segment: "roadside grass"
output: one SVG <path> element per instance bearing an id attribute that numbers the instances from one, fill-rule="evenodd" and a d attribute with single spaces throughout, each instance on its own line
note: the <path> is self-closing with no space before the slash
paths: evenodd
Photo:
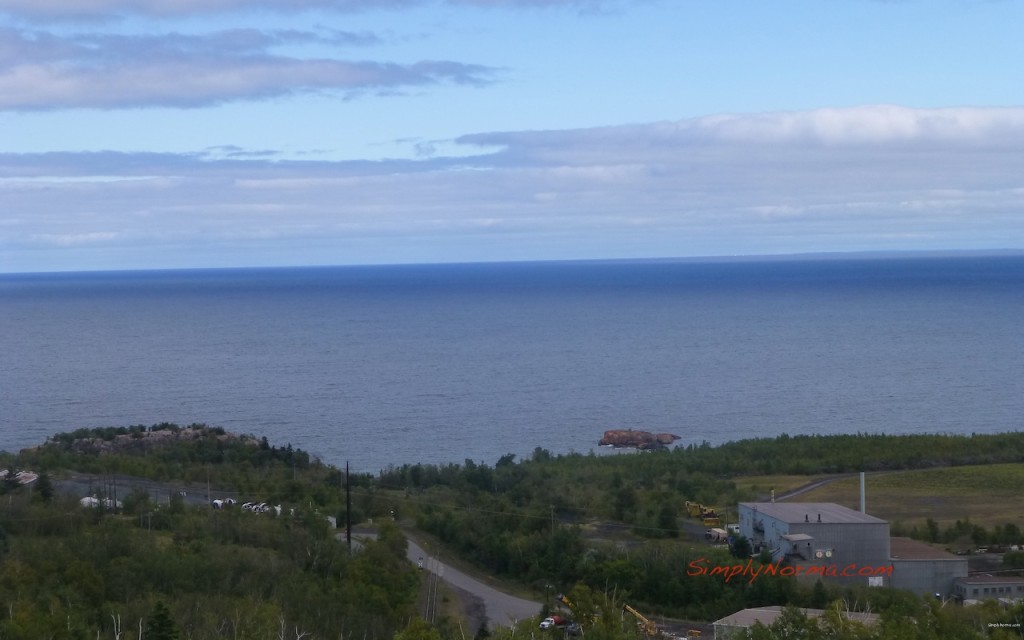
<path id="1" fill-rule="evenodd" d="M 994 525 L 1012 523 L 1022 526 L 1024 518 L 1024 464 L 1003 464 L 963 466 L 896 472 L 869 473 L 866 477 L 866 507 L 869 514 L 907 526 L 924 526 L 926 518 L 932 518 L 943 528 L 968 517 L 972 523 L 990 528 Z M 844 476 L 793 498 L 791 502 L 832 502 L 859 510 L 860 500 L 859 476 Z M 818 478 L 806 477 L 803 484 L 808 484 Z"/>

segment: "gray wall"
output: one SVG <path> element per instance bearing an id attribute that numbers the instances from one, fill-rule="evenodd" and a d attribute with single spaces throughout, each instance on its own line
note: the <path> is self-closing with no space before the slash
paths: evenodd
<path id="1" fill-rule="evenodd" d="M 917 560 L 897 559 L 891 560 L 894 567 L 892 586 L 898 588 L 908 590 L 920 595 L 929 596 L 939 593 L 945 599 L 953 596 L 953 580 L 957 577 L 965 577 L 967 573 L 967 558 L 952 558 L 950 559 L 935 559 Z"/>

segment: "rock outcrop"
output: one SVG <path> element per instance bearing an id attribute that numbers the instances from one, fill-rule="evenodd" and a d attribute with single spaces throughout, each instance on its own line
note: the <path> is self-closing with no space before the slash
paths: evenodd
<path id="1" fill-rule="evenodd" d="M 67 434 L 59 434 L 43 446 L 57 446 L 72 452 L 93 455 L 128 454 L 144 454 L 149 451 L 183 442 L 192 442 L 207 440 L 224 442 L 237 441 L 255 446 L 260 443 L 254 436 L 229 433 L 220 428 L 208 427 L 204 425 L 191 425 L 187 427 L 179 427 L 175 425 L 158 425 L 148 428 L 140 426 L 136 427 L 96 429 L 92 430 L 84 429 Z"/>
<path id="2" fill-rule="evenodd" d="M 656 434 L 651 432 L 628 429 L 626 430 L 607 430 L 599 442 L 600 446 L 627 447 L 633 447 L 639 449 L 656 449 L 666 447 L 681 438 L 675 434 L 661 433 Z"/>

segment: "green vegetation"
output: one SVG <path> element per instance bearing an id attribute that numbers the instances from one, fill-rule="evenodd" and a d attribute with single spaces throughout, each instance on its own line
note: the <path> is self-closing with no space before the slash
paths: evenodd
<path id="1" fill-rule="evenodd" d="M 428 640 L 462 640 L 467 634 L 456 624 L 428 625 L 413 614 L 421 575 L 405 561 L 405 537 L 386 515 L 418 529 L 464 561 L 533 592 L 549 609 L 557 592 L 570 594 L 591 640 L 629 640 L 638 636 L 634 625 L 622 623 L 621 606 L 626 602 L 646 613 L 708 622 L 747 607 L 766 605 L 841 606 L 846 602 L 883 614 L 884 624 L 863 628 L 831 618 L 808 620 L 788 611 L 784 630 L 757 629 L 754 637 L 865 638 L 999 637 L 983 625 L 1019 619 L 1020 609 L 942 607 L 898 591 L 801 584 L 782 576 L 763 576 L 751 583 L 695 574 L 694 567 L 746 562 L 698 541 L 704 527 L 686 516 L 682 506 L 688 499 L 728 512 L 737 502 L 760 499 L 829 474 L 869 470 L 907 473 L 872 476 L 877 494 L 901 492 L 922 503 L 929 487 L 949 486 L 949 495 L 970 497 L 994 484 L 1011 487 L 1001 498 L 1010 500 L 1023 484 L 1024 434 L 957 436 L 789 436 L 626 456 L 554 455 L 538 447 L 527 461 L 506 454 L 493 466 L 468 460 L 462 465 L 409 465 L 351 478 L 354 521 L 373 517 L 381 538 L 351 557 L 329 531 L 325 516 L 345 517 L 341 472 L 295 449 L 209 427 L 164 424 L 60 433 L 41 446 L 1 460 L 9 468 L 43 472 L 31 493 L 18 488 L 12 476 L 2 480 L 6 509 L 0 508 L 0 598 L 10 605 L 0 619 L 0 638 L 123 638 L 268 638 L 284 637 Z M 85 509 L 53 489 L 70 472 L 131 475 L 173 484 L 206 486 L 283 505 L 282 515 L 189 507 L 179 496 L 159 507 L 145 490 L 122 496 L 123 510 Z M 908 532 L 927 540 L 1011 541 L 1022 532 L 1010 522 L 981 528 L 966 514 L 954 523 L 924 518 Z M 479 632 L 502 640 L 535 633 L 535 624 Z M 855 477 L 828 487 L 856 485 Z M 1011 567 L 1024 562 L 1010 555 Z"/>
<path id="2" fill-rule="evenodd" d="M 867 500 L 870 512 L 893 522 L 896 536 L 906 534 L 914 527 L 920 530 L 922 539 L 928 539 L 923 533 L 926 521 L 934 519 L 943 530 L 956 525 L 956 521 L 969 519 L 971 523 L 991 530 L 1009 524 L 1024 525 L 1021 515 L 1024 511 L 1024 465 L 1001 463 L 995 464 L 893 471 L 869 474 L 867 480 Z M 801 495 L 799 501 L 833 502 L 854 506 L 859 503 L 859 483 L 856 477 L 841 478 Z M 1024 543 L 1024 539 L 1006 540 L 1007 544 Z"/>
<path id="3" fill-rule="evenodd" d="M 196 427 L 190 437 L 140 449 L 130 445 L 100 454 L 76 449 L 94 434 L 75 439 L 62 436 L 11 461 L 22 467 L 45 464 L 54 476 L 66 470 L 138 471 L 177 481 L 195 472 L 187 466 L 195 459 L 217 479 L 240 479 L 269 496 L 295 496 L 293 515 L 187 507 L 179 495 L 167 505 L 155 505 L 144 490 L 131 493 L 121 511 L 81 507 L 75 498 L 9 489 L 0 513 L 0 600 L 6 604 L 0 623 L 1 638 L 139 638 L 219 638 L 390 638 L 412 618 L 420 577 L 406 562 L 404 534 L 388 522 L 379 528 L 379 539 L 352 556 L 335 539 L 320 505 L 338 502 L 338 480 L 300 451 L 271 448 L 264 442 L 228 438 Z M 168 472 L 176 464 L 181 464 L 178 478 Z M 325 482 L 333 482 L 333 493 L 324 488 Z"/>

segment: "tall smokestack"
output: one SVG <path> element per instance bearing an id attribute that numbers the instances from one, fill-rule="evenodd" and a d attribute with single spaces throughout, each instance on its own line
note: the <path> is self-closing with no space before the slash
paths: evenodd
<path id="1" fill-rule="evenodd" d="M 865 472 L 861 471 L 860 474 L 860 509 L 861 513 L 866 513 L 866 506 L 865 483 Z"/>

